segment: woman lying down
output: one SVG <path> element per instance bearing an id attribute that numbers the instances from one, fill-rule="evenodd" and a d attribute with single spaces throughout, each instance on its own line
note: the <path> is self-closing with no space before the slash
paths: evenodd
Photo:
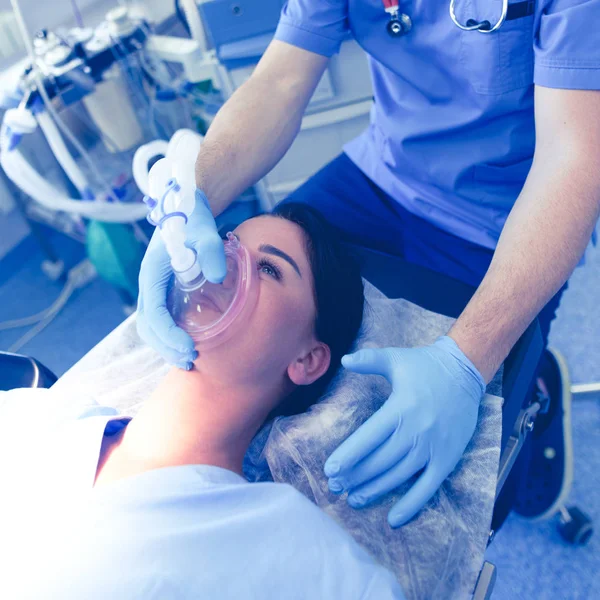
<path id="1" fill-rule="evenodd" d="M 230 599 L 259 598 L 385 599 L 405 597 L 393 575 L 375 562 L 345 531 L 290 485 L 275 483 L 249 483 L 241 476 L 243 457 L 255 433 L 272 415 L 289 415 L 304 411 L 318 399 L 358 334 L 363 312 L 363 288 L 358 268 L 349 264 L 328 226 L 311 208 L 290 204 L 279 209 L 277 215 L 262 216 L 245 222 L 234 233 L 251 255 L 259 289 L 254 310 L 230 339 L 200 351 L 192 370 L 172 369 L 133 419 L 118 414 L 111 408 L 98 406 L 49 431 L 11 424 L 11 436 L 3 437 L 0 470 L 3 474 L 0 597 L 10 600 L 19 598 L 44 599 Z M 219 298 L 208 298 L 204 309 L 220 312 Z"/>

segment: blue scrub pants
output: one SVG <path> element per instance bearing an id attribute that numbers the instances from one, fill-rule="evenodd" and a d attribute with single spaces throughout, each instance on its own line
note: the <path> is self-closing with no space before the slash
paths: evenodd
<path id="1" fill-rule="evenodd" d="M 477 288 L 485 276 L 494 252 L 446 232 L 404 209 L 368 178 L 345 154 L 341 154 L 289 196 L 286 200 L 308 204 L 319 210 L 340 232 L 342 239 L 346 242 L 400 257 L 407 261 L 454 278 Z M 526 476 L 529 462 L 531 435 L 527 439 L 496 504 L 493 526 L 498 529 L 512 508 L 517 490 Z M 555 317 L 561 296 L 566 289 L 566 285 L 549 301 L 538 316 L 543 340 L 546 346 L 551 323 Z"/>
<path id="2" fill-rule="evenodd" d="M 399 257 L 407 261 L 454 278 L 477 288 L 485 276 L 494 252 L 446 232 L 403 208 L 368 178 L 345 154 L 341 154 L 322 169 L 288 197 L 285 201 L 299 202 L 311 205 L 339 230 L 344 241 Z M 552 298 L 538 316 L 545 344 L 562 295 L 567 284 Z"/>

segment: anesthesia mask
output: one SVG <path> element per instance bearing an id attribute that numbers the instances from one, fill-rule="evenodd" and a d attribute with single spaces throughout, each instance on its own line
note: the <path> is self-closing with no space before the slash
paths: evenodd
<path id="1" fill-rule="evenodd" d="M 191 130 L 179 130 L 172 138 L 165 149 L 162 141 L 159 149 L 155 141 L 138 149 L 134 158 L 134 174 L 139 187 L 147 194 L 144 198 L 149 210 L 148 220 L 159 230 L 175 276 L 167 301 L 167 307 L 176 324 L 190 335 L 198 348 L 204 349 L 218 345 L 229 338 L 242 327 L 254 308 L 258 294 L 258 276 L 256 266 L 249 252 L 232 233 L 228 233 L 224 243 L 227 271 L 225 279 L 222 284 L 213 284 L 206 280 L 201 271 L 201 258 L 186 243 L 186 232 L 187 222 L 195 207 L 195 187 L 194 164 L 203 138 Z M 147 170 L 149 158 L 158 152 L 164 152 L 165 156 Z"/>
<path id="2" fill-rule="evenodd" d="M 168 298 L 167 307 L 176 324 L 188 333 L 194 341 L 197 348 L 201 350 L 214 347 L 231 338 L 244 324 L 256 305 L 258 294 L 258 275 L 256 266 L 249 252 L 232 233 L 228 233 L 224 246 L 227 269 L 225 280 L 220 284 L 214 284 L 206 280 L 202 274 L 189 283 L 181 281 L 177 276 Z"/>

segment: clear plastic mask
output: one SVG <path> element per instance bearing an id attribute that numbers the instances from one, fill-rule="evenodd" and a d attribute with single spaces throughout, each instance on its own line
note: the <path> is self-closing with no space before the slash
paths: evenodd
<path id="1" fill-rule="evenodd" d="M 177 278 L 169 295 L 167 307 L 176 324 L 190 335 L 198 348 L 205 349 L 216 346 L 231 338 L 242 327 L 253 310 L 258 296 L 258 277 L 255 263 L 248 251 L 231 232 L 224 243 L 227 266 L 227 275 L 222 284 L 214 284 L 207 281 L 202 274 L 194 281 L 187 285 L 181 283 Z"/>

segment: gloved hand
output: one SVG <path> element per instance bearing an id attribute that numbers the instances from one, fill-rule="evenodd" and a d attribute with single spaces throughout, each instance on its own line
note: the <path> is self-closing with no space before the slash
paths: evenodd
<path id="1" fill-rule="evenodd" d="M 398 527 L 412 518 L 436 492 L 446 478 L 455 468 L 475 430 L 479 406 L 485 387 L 482 376 L 451 337 L 440 337 L 432 346 L 409 349 L 392 348 L 382 349 L 365 349 L 344 357 L 342 363 L 346 369 L 359 373 L 383 375 L 392 385 L 392 393 L 382 407 L 366 422 L 333 452 L 325 464 L 325 473 L 329 479 L 330 490 L 335 493 L 349 492 L 348 503 L 352 508 L 360 508 L 368 505 L 405 482 L 422 469 L 423 471 L 409 490 L 390 510 L 388 520 L 391 527 Z"/>
<path id="2" fill-rule="evenodd" d="M 139 290 L 137 321 L 137 330 L 142 339 L 160 353 L 166 361 L 188 371 L 197 355 L 192 338 L 183 330 L 176 326 L 166 307 L 169 284 L 173 272 L 170 263 L 170 259 L 158 230 L 153 235 L 142 262 L 139 278 Z M 187 223 L 187 245 L 195 250 L 204 276 L 212 283 L 221 283 L 226 275 L 226 262 L 223 241 L 220 237 L 205 194 L 196 189 L 194 210 Z"/>

